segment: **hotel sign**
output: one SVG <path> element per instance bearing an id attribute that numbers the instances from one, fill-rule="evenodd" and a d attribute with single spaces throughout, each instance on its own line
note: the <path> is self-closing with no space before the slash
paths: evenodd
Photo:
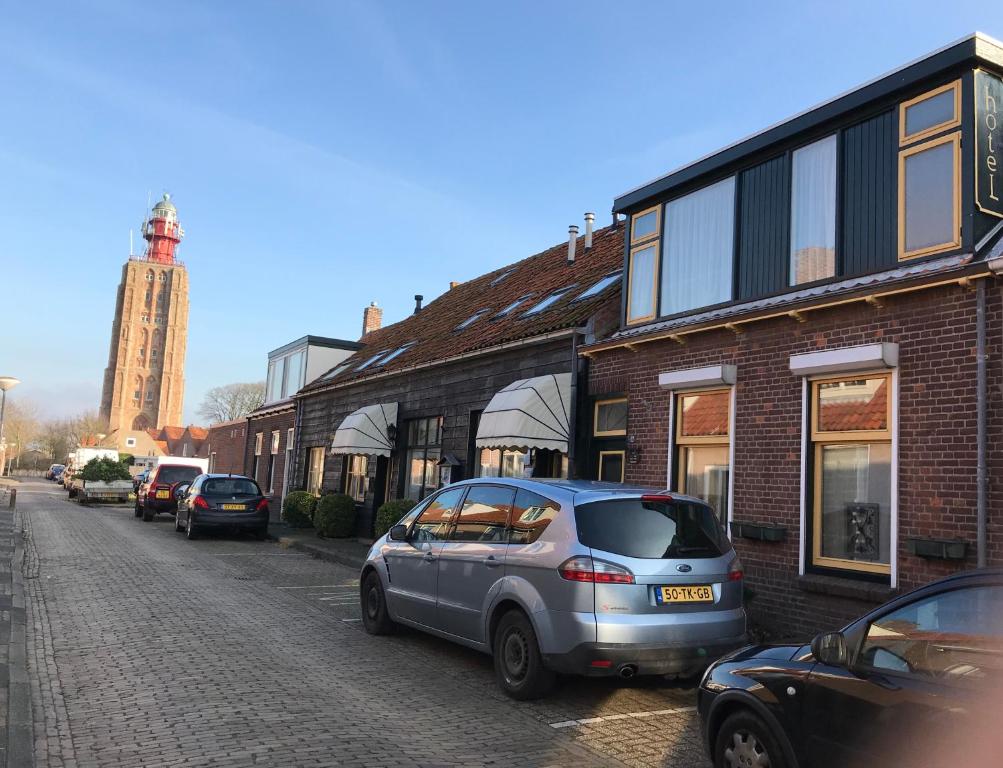
<path id="1" fill-rule="evenodd" d="M 1003 80 L 982 70 L 975 70 L 975 142 L 976 164 L 976 203 L 982 212 L 1003 218 Z"/>

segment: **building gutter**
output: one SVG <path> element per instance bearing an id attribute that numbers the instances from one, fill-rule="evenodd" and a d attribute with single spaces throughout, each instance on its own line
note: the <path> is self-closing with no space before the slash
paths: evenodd
<path id="1" fill-rule="evenodd" d="M 575 465 L 577 452 L 576 447 L 577 432 L 576 428 L 578 393 L 578 372 L 579 368 L 578 343 L 579 334 L 576 328 L 571 335 L 571 376 L 569 414 L 568 463 L 568 479 L 576 479 Z"/>
<path id="2" fill-rule="evenodd" d="M 980 280 L 976 286 L 977 362 L 977 511 L 977 567 L 982 568 L 987 566 L 987 403 L 986 318 L 986 295 L 985 280 Z"/>

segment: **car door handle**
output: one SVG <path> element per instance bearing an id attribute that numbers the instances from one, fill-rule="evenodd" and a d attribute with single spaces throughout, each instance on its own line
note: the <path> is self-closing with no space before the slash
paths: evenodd
<path id="1" fill-rule="evenodd" d="M 492 555 L 485 558 L 484 563 L 487 566 L 492 568 L 497 567 L 502 565 L 502 561 L 498 560 Z"/>
<path id="2" fill-rule="evenodd" d="M 438 558 L 433 553 L 428 552 L 423 555 L 423 560 L 427 562 L 433 562 Z"/>

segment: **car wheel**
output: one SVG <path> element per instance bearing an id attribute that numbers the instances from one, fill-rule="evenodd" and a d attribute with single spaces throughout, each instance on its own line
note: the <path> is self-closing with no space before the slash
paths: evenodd
<path id="1" fill-rule="evenodd" d="M 365 630 L 371 635 L 383 635 L 391 633 L 395 630 L 396 624 L 390 617 L 387 610 L 386 597 L 379 575 L 374 571 L 369 571 L 363 580 L 360 591 L 362 620 Z"/>
<path id="2" fill-rule="evenodd" d="M 493 652 L 496 677 L 501 688 L 510 697 L 519 700 L 529 700 L 542 697 L 549 691 L 555 681 L 555 674 L 544 665 L 535 631 L 527 617 L 520 611 L 513 610 L 505 614 L 499 622 L 494 635 Z"/>
<path id="3" fill-rule="evenodd" d="M 193 522 L 192 514 L 189 514 L 186 524 L 185 531 L 186 538 L 189 540 L 193 540 L 197 538 L 197 531 Z"/>
<path id="4" fill-rule="evenodd" d="M 157 512 L 148 509 L 144 506 L 142 513 L 142 517 L 144 522 L 150 522 L 154 520 Z"/>
<path id="5" fill-rule="evenodd" d="M 143 512 L 142 508 L 137 501 L 134 508 L 134 516 L 138 518 L 142 516 Z"/>
<path id="6" fill-rule="evenodd" d="M 742 711 L 730 715 L 724 722 L 719 730 L 715 740 L 714 761 L 715 768 L 787 768 L 787 763 L 784 752 L 777 737 L 760 717 L 749 711 Z"/>

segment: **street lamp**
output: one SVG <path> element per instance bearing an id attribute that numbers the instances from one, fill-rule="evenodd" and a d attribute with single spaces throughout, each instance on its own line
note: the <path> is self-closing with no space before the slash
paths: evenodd
<path id="1" fill-rule="evenodd" d="M 19 379 L 7 376 L 0 376 L 0 477 L 3 474 L 6 461 L 6 444 L 4 434 L 4 416 L 6 397 L 6 392 L 21 382 Z"/>

